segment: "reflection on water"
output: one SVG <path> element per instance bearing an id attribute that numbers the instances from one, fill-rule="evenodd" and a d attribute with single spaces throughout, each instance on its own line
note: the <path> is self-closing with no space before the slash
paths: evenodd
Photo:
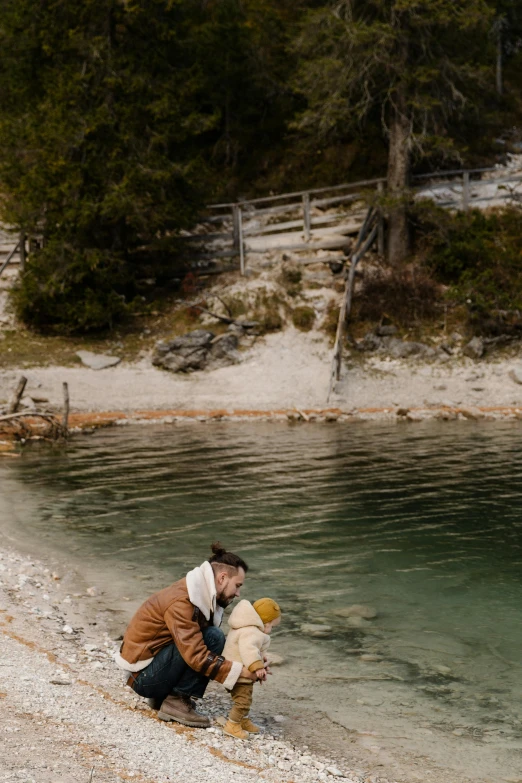
<path id="1" fill-rule="evenodd" d="M 188 424 L 171 428 L 118 429 L 75 440 L 64 450 L 31 449 L 19 460 L 0 467 L 3 494 L 24 491 L 30 510 L 22 519 L 24 530 L 82 558 L 94 559 L 106 573 L 124 573 L 134 598 L 175 579 L 207 555 L 209 542 L 217 537 L 252 564 L 244 595 L 252 599 L 268 593 L 281 603 L 286 618 L 273 646 L 316 672 L 316 687 L 328 689 L 335 671 L 339 689 L 359 675 L 364 658 L 377 680 L 386 681 L 388 698 L 409 699 L 438 705 L 443 720 L 479 733 L 501 733 L 520 753 L 522 637 L 520 610 L 522 603 L 522 459 L 519 426 L 505 423 L 483 425 L 431 423 L 414 427 L 371 424 L 356 425 Z M 341 615 L 350 604 L 369 604 L 378 610 L 375 620 L 356 620 Z M 303 635 L 301 625 L 323 624 L 322 639 Z"/>

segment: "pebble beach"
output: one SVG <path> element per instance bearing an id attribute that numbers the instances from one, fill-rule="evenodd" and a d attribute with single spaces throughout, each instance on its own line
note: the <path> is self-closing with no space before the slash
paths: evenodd
<path id="1" fill-rule="evenodd" d="M 263 734 L 244 743 L 225 736 L 216 721 L 228 709 L 228 695 L 221 687 L 211 683 L 201 709 L 211 715 L 214 724 L 208 730 L 198 730 L 160 721 L 144 701 L 121 683 L 121 673 L 111 660 L 118 644 L 96 619 L 99 600 L 95 586 L 85 587 L 78 593 L 67 575 L 23 554 L 5 548 L 0 550 L 0 721 L 2 736 L 0 747 L 0 781 L 22 781 L 26 783 L 115 783 L 132 780 L 142 783 L 159 783 L 203 781 L 259 781 L 287 782 L 338 781 L 342 783 L 400 783 L 383 779 L 373 770 L 341 766 L 337 760 L 322 757 L 283 738 L 285 715 L 254 714 L 264 729 Z"/>

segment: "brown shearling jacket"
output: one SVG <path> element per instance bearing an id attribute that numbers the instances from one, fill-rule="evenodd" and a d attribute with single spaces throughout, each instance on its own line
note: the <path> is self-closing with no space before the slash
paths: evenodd
<path id="1" fill-rule="evenodd" d="M 152 658 L 165 646 L 174 643 L 186 663 L 193 669 L 223 684 L 232 669 L 232 663 L 210 651 L 206 646 L 201 631 L 210 625 L 212 621 L 207 621 L 201 611 L 190 602 L 185 577 L 153 595 L 141 605 L 132 618 L 125 633 L 119 654 L 129 663 L 132 664 Z"/>

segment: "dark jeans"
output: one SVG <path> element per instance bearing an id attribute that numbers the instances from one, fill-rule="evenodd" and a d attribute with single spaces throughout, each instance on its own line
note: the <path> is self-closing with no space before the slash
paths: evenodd
<path id="1" fill-rule="evenodd" d="M 162 701 L 173 691 L 199 698 L 203 697 L 209 678 L 195 671 L 187 665 L 176 647 L 173 643 L 161 649 L 150 664 L 136 675 L 133 688 L 140 696 Z M 208 649 L 218 655 L 222 653 L 225 642 L 225 636 L 222 629 L 212 626 L 203 630 L 203 638 Z"/>

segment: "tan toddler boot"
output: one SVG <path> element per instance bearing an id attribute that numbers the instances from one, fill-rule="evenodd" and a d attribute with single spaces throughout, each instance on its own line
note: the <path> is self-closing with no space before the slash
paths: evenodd
<path id="1" fill-rule="evenodd" d="M 247 717 L 242 719 L 240 724 L 242 729 L 250 734 L 257 734 L 261 732 L 261 728 L 255 724 Z"/>
<path id="2" fill-rule="evenodd" d="M 242 729 L 241 723 L 236 723 L 228 719 L 223 729 L 224 733 L 241 740 L 245 740 L 249 738 L 249 733 Z"/>

